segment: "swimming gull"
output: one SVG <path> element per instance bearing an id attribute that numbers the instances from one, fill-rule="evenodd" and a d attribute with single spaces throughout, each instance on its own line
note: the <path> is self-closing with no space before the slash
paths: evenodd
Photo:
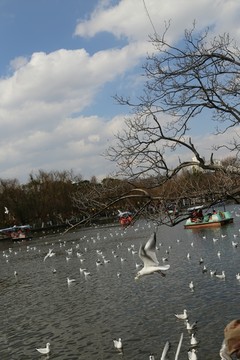
<path id="1" fill-rule="evenodd" d="M 156 256 L 156 233 L 154 232 L 149 239 L 146 244 L 140 246 L 139 252 L 139 256 L 143 262 L 144 263 L 144 267 L 136 274 L 135 279 L 138 279 L 143 276 L 148 275 L 155 273 L 159 273 L 163 276 L 165 276 L 165 274 L 161 272 L 170 269 L 170 265 L 162 265 L 160 266 Z"/>
<path id="2" fill-rule="evenodd" d="M 117 341 L 116 339 L 113 340 L 114 346 L 116 349 L 121 351 L 123 347 L 122 340 L 120 337 Z"/>
<path id="3" fill-rule="evenodd" d="M 182 314 L 175 314 L 176 317 L 181 320 L 185 320 L 188 319 L 187 311 L 188 310 L 184 309 Z"/>
<path id="4" fill-rule="evenodd" d="M 225 277 L 225 271 L 221 271 L 223 272 L 220 274 L 216 274 L 215 276 L 220 279 L 225 279 L 226 275 Z"/>
<path id="5" fill-rule="evenodd" d="M 196 349 L 194 348 L 188 351 L 188 359 L 191 360 L 197 360 L 197 358 Z"/>
<path id="6" fill-rule="evenodd" d="M 189 287 L 191 291 L 194 291 L 194 285 L 192 280 L 189 284 Z"/>
<path id="7" fill-rule="evenodd" d="M 191 346 L 196 346 L 198 343 L 198 341 L 195 334 L 193 333 L 192 333 L 190 341 Z"/>
<path id="8" fill-rule="evenodd" d="M 186 329 L 190 332 L 196 329 L 197 323 L 197 321 L 193 322 L 195 323 L 190 324 L 187 318 L 185 321 L 186 325 Z"/>
<path id="9" fill-rule="evenodd" d="M 44 355 L 49 354 L 50 350 L 50 343 L 47 343 L 45 348 L 36 348 L 36 350 L 40 353 Z"/>

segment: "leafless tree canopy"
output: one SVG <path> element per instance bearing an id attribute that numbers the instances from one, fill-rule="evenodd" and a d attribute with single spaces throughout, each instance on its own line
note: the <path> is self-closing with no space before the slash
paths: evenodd
<path id="1" fill-rule="evenodd" d="M 190 133 L 191 123 L 197 120 L 206 110 L 210 121 L 216 121 L 216 136 L 227 131 L 238 124 L 240 120 L 239 103 L 240 81 L 240 50 L 227 33 L 210 40 L 208 33 L 198 34 L 194 28 L 190 31 L 185 31 L 184 39 L 180 47 L 174 47 L 165 41 L 166 32 L 161 38 L 157 34 L 151 40 L 156 50 L 153 54 L 149 56 L 144 66 L 146 81 L 143 93 L 136 105 L 129 100 L 117 95 L 115 96 L 118 103 L 130 106 L 134 115 L 125 120 L 125 131 L 116 135 L 119 145 L 108 149 L 108 156 L 118 164 L 122 173 L 129 178 L 134 178 L 151 174 L 157 176 L 164 175 L 165 179 L 169 179 L 185 167 L 199 164 L 204 169 L 216 170 L 220 166 L 215 164 L 211 155 L 206 161 L 200 151 L 196 149 L 191 139 Z M 181 161 L 173 166 L 168 160 L 169 151 L 177 151 L 181 148 L 188 152 L 189 161 Z M 239 150 L 237 134 L 230 144 L 221 144 L 231 150 Z M 196 161 L 191 161 L 194 156 Z"/>
<path id="2" fill-rule="evenodd" d="M 117 145 L 107 150 L 107 156 L 118 164 L 120 170 L 119 173 L 130 181 L 151 177 L 155 179 L 155 184 L 151 183 L 152 187 L 161 186 L 177 176 L 183 169 L 196 168 L 220 174 L 226 186 L 228 182 L 225 176 L 229 176 L 229 184 L 231 183 L 233 174 L 239 176 L 240 171 L 238 157 L 239 146 L 237 130 L 230 144 L 212 144 L 212 151 L 206 160 L 203 154 L 203 149 L 197 147 L 191 139 L 191 125 L 207 114 L 209 122 L 215 122 L 215 130 L 214 135 L 219 137 L 238 125 L 240 121 L 239 95 L 240 91 L 240 51 L 238 45 L 230 38 L 229 34 L 220 35 L 211 39 L 208 30 L 202 33 L 196 31 L 195 26 L 190 30 L 185 31 L 183 40 L 176 46 L 169 44 L 166 39 L 168 25 L 162 37 L 156 34 L 150 39 L 156 50 L 147 59 L 146 63 L 143 67 L 146 79 L 142 94 L 134 104 L 131 99 L 116 95 L 115 99 L 120 104 L 129 106 L 132 114 L 125 121 L 125 129 L 120 133 L 116 134 Z M 226 147 L 227 156 L 235 157 L 233 164 L 216 162 L 213 155 L 221 147 Z M 169 162 L 169 154 L 176 154 L 175 164 Z M 229 193 L 230 188 L 226 187 L 220 194 Z M 184 153 L 184 160 L 181 159 L 180 153 Z"/>

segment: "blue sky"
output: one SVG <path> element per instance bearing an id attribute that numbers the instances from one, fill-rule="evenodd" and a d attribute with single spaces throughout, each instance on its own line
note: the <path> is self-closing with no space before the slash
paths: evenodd
<path id="1" fill-rule="evenodd" d="M 40 170 L 71 170 L 87 179 L 94 175 L 100 180 L 115 171 L 115 166 L 101 155 L 109 144 L 114 144 L 114 134 L 124 126 L 123 119 L 128 109 L 115 104 L 113 98 L 115 94 L 135 96 L 142 87 L 143 82 L 141 65 L 145 62 L 147 52 L 152 50 L 148 37 L 153 31 L 142 0 L 101 0 L 0 0 L 0 173 L 0 178 L 16 178 L 23 183 L 27 181 L 30 173 L 36 173 Z M 239 39 L 240 28 L 239 24 L 240 2 L 236 0 L 144 0 L 157 32 L 161 34 L 164 28 L 164 22 L 171 19 L 172 25 L 169 34 L 169 41 L 175 43 L 181 40 L 181 35 L 196 19 L 199 30 L 211 25 L 213 35 L 229 31 L 234 38 Z M 209 130 L 203 123 L 194 130 L 196 136 L 195 141 L 208 148 L 211 137 Z"/>

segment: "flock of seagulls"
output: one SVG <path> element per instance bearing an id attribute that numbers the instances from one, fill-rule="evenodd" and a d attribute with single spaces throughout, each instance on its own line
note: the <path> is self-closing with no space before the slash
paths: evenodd
<path id="1" fill-rule="evenodd" d="M 174 267 L 167 262 L 171 262 L 171 246 L 169 246 L 165 252 L 166 256 L 162 256 L 160 262 L 157 255 L 162 246 L 161 242 L 157 244 L 157 235 L 154 230 L 147 241 L 139 245 L 134 244 L 128 245 L 127 252 L 131 257 L 131 259 L 134 263 L 135 273 L 132 279 L 138 280 L 150 276 L 158 276 L 161 283 L 161 277 L 167 276 L 170 269 L 174 272 Z M 99 233 L 96 237 L 88 238 L 84 236 L 79 241 L 72 241 L 70 248 L 65 248 L 70 245 L 68 241 L 62 240 L 57 243 L 51 243 L 49 249 L 42 255 L 42 261 L 46 266 L 51 263 L 51 269 L 54 274 L 58 272 L 58 268 L 53 267 L 54 260 L 58 251 L 56 244 L 58 245 L 65 257 L 66 263 L 70 263 L 75 255 L 79 262 L 79 270 L 80 278 L 71 274 L 67 274 L 66 279 L 67 285 L 70 287 L 79 282 L 83 275 L 86 280 L 96 275 L 88 267 L 88 262 L 86 258 L 89 250 L 87 243 L 100 244 L 101 237 Z M 122 265 L 115 275 L 117 279 L 121 278 L 124 264 L 130 260 L 127 254 L 123 255 L 118 250 L 124 246 L 124 239 L 127 235 L 127 230 L 118 230 L 118 235 L 121 240 L 116 244 L 116 248 L 111 251 L 111 255 L 99 247 L 96 251 L 96 261 L 95 259 L 96 272 L 107 266 L 111 266 L 112 261 L 118 261 Z M 184 309 L 182 313 L 176 313 L 172 315 L 182 324 L 183 324 L 189 336 L 189 349 L 187 353 L 188 360 L 198 360 L 199 342 L 196 335 L 198 328 L 198 321 L 190 322 L 187 309 Z M 226 280 L 225 269 L 219 272 L 215 269 L 209 269 L 208 265 L 204 257 L 200 255 L 196 263 L 200 268 L 203 274 L 209 273 L 211 277 L 222 280 Z M 196 259 L 196 253 L 194 249 L 195 244 L 193 240 L 190 245 L 192 249 L 184 255 L 187 263 L 192 262 Z M 113 339 L 113 347 L 118 353 L 123 353 L 123 342 L 121 337 L 117 339 Z M 160 359 L 161 360 L 166 360 L 170 349 L 170 342 L 166 341 Z M 175 360 L 179 357 L 183 341 L 185 338 L 182 331 L 175 354 Z M 188 282 L 188 290 L 186 285 L 186 291 L 197 292 L 198 288 L 195 279 Z M 45 348 L 35 348 L 41 355 L 48 355 L 50 352 L 50 343 L 48 342 Z M 237 238 L 238 234 L 230 244 L 235 250 L 238 246 Z M 2 252 L 7 262 L 9 261 L 9 257 L 13 250 Z M 33 244 L 26 247 L 27 251 L 37 251 L 37 247 Z M 221 265 L 221 256 L 225 255 L 218 250 L 217 255 L 219 261 Z M 152 352 L 149 356 L 149 360 L 156 360 L 156 356 Z M 213 238 L 213 243 L 218 244 L 221 240 L 218 238 Z M 19 272 L 17 269 L 13 271 L 15 277 L 19 276 Z M 240 272 L 236 274 L 236 280 L 240 282 Z M 80 244 L 83 239 L 86 246 L 82 248 Z M 177 239 L 179 246 L 183 240 Z M 139 231 L 137 227 L 131 231 Z M 109 236 L 114 237 L 113 231 Z M 149 226 L 149 231 L 152 231 L 151 226 Z M 225 240 L 225 236 L 220 237 Z"/>

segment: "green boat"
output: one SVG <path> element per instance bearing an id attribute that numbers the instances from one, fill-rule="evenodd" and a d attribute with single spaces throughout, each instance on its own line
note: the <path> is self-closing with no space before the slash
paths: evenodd
<path id="1" fill-rule="evenodd" d="M 192 208 L 188 209 L 191 213 L 190 217 L 186 220 L 186 222 L 184 226 L 185 229 L 193 229 L 213 227 L 220 227 L 222 226 L 233 222 L 233 218 L 230 212 L 228 211 L 219 211 L 214 210 L 205 214 L 202 213 L 202 206 Z"/>

